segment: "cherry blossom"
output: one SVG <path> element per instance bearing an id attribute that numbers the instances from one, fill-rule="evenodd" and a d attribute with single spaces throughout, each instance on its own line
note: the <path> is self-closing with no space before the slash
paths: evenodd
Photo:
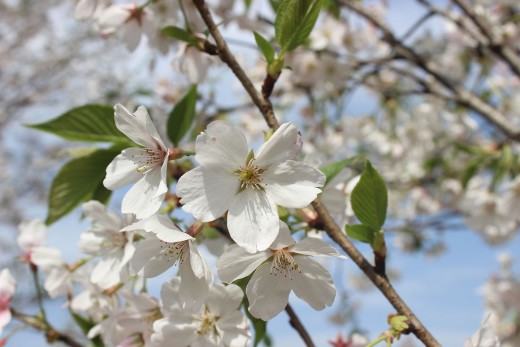
<path id="1" fill-rule="evenodd" d="M 500 347 L 501 345 L 498 338 L 494 332 L 490 323 L 489 324 L 489 319 L 490 315 L 488 315 L 483 321 L 478 331 L 469 339 L 465 341 L 464 347 Z"/>
<path id="2" fill-rule="evenodd" d="M 335 249 L 318 238 L 308 237 L 297 243 L 290 235 L 290 231 L 285 223 L 280 221 L 280 232 L 277 238 L 268 250 L 254 254 L 250 254 L 237 245 L 231 245 L 220 258 L 217 265 L 218 274 L 223 281 L 229 283 L 254 273 L 245 289 L 249 302 L 249 312 L 254 316 L 267 321 L 275 316 L 283 310 L 287 304 L 290 292 L 292 291 L 316 310 L 321 310 L 333 303 L 336 291 L 331 277 L 327 270 L 317 262 L 308 258 L 308 256 L 328 256 L 343 257 Z"/>
<path id="3" fill-rule="evenodd" d="M 15 280 L 8 269 L 3 269 L 0 273 L 0 333 L 1 335 L 3 328 L 11 321 L 10 300 L 14 293 L 16 284 Z"/>
<path id="4" fill-rule="evenodd" d="M 132 114 L 123 106 L 118 104 L 114 107 L 116 125 L 118 129 L 143 148 L 129 148 L 122 151 L 109 165 L 106 170 L 106 176 L 103 183 L 106 188 L 113 190 L 118 189 L 130 183 L 136 183 L 124 196 L 121 209 L 123 213 L 134 213 L 138 219 L 149 217 L 159 209 L 168 190 L 166 178 L 169 149 L 165 145 L 153 124 L 145 107 L 141 106 Z"/>
<path id="5" fill-rule="evenodd" d="M 46 239 L 46 228 L 44 224 L 41 220 L 32 220 L 30 221 L 23 222 L 18 226 L 19 234 L 17 240 L 18 245 L 22 251 L 22 257 L 27 263 L 31 263 L 31 256 L 34 248 L 44 246 Z"/>
<path id="6" fill-rule="evenodd" d="M 183 347 L 187 346 L 242 347 L 248 346 L 251 339 L 248 321 L 244 314 L 238 309 L 243 299 L 243 291 L 237 286 L 232 284 L 227 286 L 218 284 L 211 287 L 207 298 L 202 306 L 197 309 L 193 308 L 189 309 L 182 308 L 182 301 L 178 296 L 183 279 L 175 278 L 163 285 L 161 292 L 163 311 L 165 318 L 156 321 L 153 326 L 154 330 L 151 340 L 154 347 L 170 347 L 175 340 L 175 346 Z"/>
<path id="7" fill-rule="evenodd" d="M 292 208 L 304 208 L 322 191 L 318 188 L 324 186 L 325 176 L 320 171 L 307 164 L 291 160 L 301 149 L 300 135 L 294 123 L 284 123 L 260 148 L 255 154 L 249 151 L 244 134 L 237 128 L 223 121 L 215 121 L 209 125 L 207 129 L 196 138 L 196 159 L 202 165 L 184 174 L 179 180 L 177 186 L 177 194 L 181 199 L 184 210 L 191 213 L 198 219 L 204 222 L 215 220 L 228 211 L 227 224 L 231 236 L 236 243 L 251 253 L 267 249 L 278 235 L 279 227 L 277 205 Z"/>

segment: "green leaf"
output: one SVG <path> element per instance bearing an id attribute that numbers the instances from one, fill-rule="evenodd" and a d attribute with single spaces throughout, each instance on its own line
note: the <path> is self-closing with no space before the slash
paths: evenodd
<path id="1" fill-rule="evenodd" d="M 352 207 L 356 216 L 362 223 L 371 227 L 376 230 L 380 230 L 384 223 L 386 218 L 387 202 L 387 190 L 384 182 L 376 170 L 372 167 L 371 163 L 367 160 L 364 170 L 358 183 L 351 194 L 351 199 Z"/>
<path id="2" fill-rule="evenodd" d="M 89 319 L 87 319 L 71 310 L 70 309 L 70 313 L 76 323 L 81 329 L 86 336 L 88 333 L 92 328 L 92 327 L 96 324 Z M 92 345 L 96 347 L 104 347 L 104 344 L 100 337 L 101 336 L 96 336 L 95 338 L 91 339 Z"/>
<path id="3" fill-rule="evenodd" d="M 47 225 L 51 224 L 70 212 L 82 202 L 95 198 L 105 201 L 108 199 L 108 194 L 100 187 L 105 176 L 106 172 L 106 168 L 109 164 L 120 151 L 113 149 L 100 149 L 86 156 L 73 159 L 66 163 L 60 170 L 54 179 L 52 183 L 49 195 L 49 209 L 46 220 Z"/>
<path id="4" fill-rule="evenodd" d="M 321 167 L 320 170 L 324 173 L 326 177 L 326 181 L 325 185 L 326 185 L 331 181 L 340 173 L 342 169 L 351 164 L 356 160 L 359 158 L 355 156 L 344 160 L 332 163 L 326 165 Z"/>
<path id="5" fill-rule="evenodd" d="M 172 110 L 169 115 L 167 126 L 167 133 L 169 138 L 175 146 L 177 146 L 190 128 L 194 119 L 197 99 L 197 85 L 193 85 L 187 93 L 175 106 Z"/>
<path id="6" fill-rule="evenodd" d="M 262 36 L 256 32 L 252 32 L 254 33 L 255 40 L 258 47 L 261 51 L 265 58 L 268 64 L 271 64 L 274 60 L 275 53 L 273 48 L 269 41 L 268 41 Z"/>
<path id="7" fill-rule="evenodd" d="M 249 304 L 247 297 L 244 294 L 242 305 L 244 306 L 245 312 L 247 316 L 250 320 L 252 324 L 255 331 L 254 343 L 254 347 L 258 346 L 260 342 L 265 339 L 266 335 L 267 327 L 267 322 L 252 316 L 248 310 Z M 252 277 L 252 274 L 248 276 L 234 281 L 233 283 L 241 288 L 244 293 L 245 293 L 247 285 Z"/>
<path id="8" fill-rule="evenodd" d="M 92 104 L 79 107 L 70 110 L 56 118 L 44 123 L 29 125 L 28 126 L 36 129 L 52 133 L 68 140 L 94 142 L 122 142 L 131 143 L 127 137 L 116 128 L 114 117 L 114 111 L 113 107 L 105 105 L 96 105 Z"/>
<path id="9" fill-rule="evenodd" d="M 187 31 L 181 28 L 174 26 L 168 26 L 162 29 L 162 33 L 167 36 L 182 41 L 187 42 L 192 44 L 197 42 L 197 38 L 193 35 Z"/>
<path id="10" fill-rule="evenodd" d="M 367 225 L 361 224 L 355 225 L 346 225 L 345 230 L 348 236 L 364 243 L 372 244 L 374 240 L 375 234 L 378 232 L 371 227 Z"/>
<path id="11" fill-rule="evenodd" d="M 462 174 L 461 181 L 464 190 L 471 179 L 471 178 L 475 176 L 480 169 L 484 164 L 487 159 L 488 158 L 484 155 L 479 155 L 469 161 Z"/>
<path id="12" fill-rule="evenodd" d="M 280 55 L 282 56 L 285 52 L 293 50 L 305 42 L 312 30 L 318 17 L 323 1 L 324 0 L 285 0 L 280 3 L 276 14 L 275 25 L 275 38 L 282 48 Z"/>

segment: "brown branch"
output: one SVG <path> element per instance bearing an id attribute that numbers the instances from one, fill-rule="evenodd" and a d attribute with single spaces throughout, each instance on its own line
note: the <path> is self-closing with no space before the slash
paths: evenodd
<path id="1" fill-rule="evenodd" d="M 312 340 L 310 336 L 305 328 L 292 308 L 290 304 L 286 304 L 288 305 L 284 308 L 290 318 L 289 322 L 292 327 L 298 332 L 304 341 L 307 347 L 315 347 L 315 345 Z"/>
<path id="2" fill-rule="evenodd" d="M 232 71 L 241 83 L 249 95 L 264 117 L 270 128 L 277 129 L 279 124 L 274 114 L 272 106 L 270 101 L 262 96 L 262 94 L 257 91 L 253 84 L 239 64 L 232 53 L 217 27 L 207 6 L 204 0 L 192 0 L 207 26 L 209 31 L 214 39 L 218 50 L 218 54 L 221 60 L 229 66 Z"/>
<path id="3" fill-rule="evenodd" d="M 383 34 L 383 38 L 389 45 L 393 47 L 397 55 L 412 63 L 430 75 L 444 87 L 452 93 L 457 102 L 469 108 L 479 114 L 490 123 L 502 131 L 504 135 L 516 141 L 520 141 L 520 130 L 509 121 L 506 116 L 484 101 L 481 98 L 449 80 L 434 63 L 420 56 L 413 50 L 397 39 L 390 29 L 367 9 L 357 2 L 348 0 L 339 0 L 339 3 L 350 9 L 364 18 L 380 30 Z"/>
<path id="4" fill-rule="evenodd" d="M 59 341 L 71 347 L 84 347 L 83 345 L 77 342 L 69 336 L 56 330 L 47 322 L 36 317 L 24 314 L 17 311 L 11 308 L 11 313 L 13 317 L 19 320 L 25 324 L 45 333 L 46 338 L 48 343 L 53 343 Z"/>

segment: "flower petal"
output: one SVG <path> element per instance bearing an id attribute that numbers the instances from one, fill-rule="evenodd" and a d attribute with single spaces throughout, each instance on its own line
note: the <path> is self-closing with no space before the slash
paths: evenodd
<path id="1" fill-rule="evenodd" d="M 159 253 L 161 248 L 161 241 L 154 236 L 141 240 L 138 244 L 130 265 L 131 267 L 131 273 L 135 274 L 144 268 L 143 275 L 146 278 L 156 277 L 175 264 L 168 258 Z"/>
<path id="2" fill-rule="evenodd" d="M 114 190 L 118 189 L 129 184 L 137 182 L 138 180 L 142 178 L 142 174 L 137 171 L 137 166 L 133 158 L 136 154 L 140 154 L 142 150 L 135 148 L 129 148 L 122 151 L 121 154 L 117 155 L 109 165 L 106 170 L 106 176 L 103 182 L 103 184 L 107 189 Z"/>
<path id="3" fill-rule="evenodd" d="M 206 301 L 207 308 L 214 314 L 221 317 L 231 314 L 239 308 L 242 301 L 244 295 L 242 289 L 235 284 L 231 284 L 227 286 L 219 284 L 215 284 L 210 288 L 210 292 L 208 297 Z"/>
<path id="4" fill-rule="evenodd" d="M 251 253 L 266 250 L 273 242 L 277 236 L 279 231 L 279 219 L 276 205 L 270 200 L 264 192 L 258 190 L 246 189 L 238 194 L 233 201 L 229 210 L 227 223 L 230 235 L 237 244 Z"/>
<path id="5" fill-rule="evenodd" d="M 322 310 L 327 306 L 331 306 L 334 300 L 336 292 L 331 276 L 327 270 L 317 262 L 305 256 L 295 256 L 294 259 L 299 266 L 301 273 L 292 277 L 291 286 L 295 294 L 301 299 L 307 302 L 310 306 L 316 310 Z"/>
<path id="6" fill-rule="evenodd" d="M 249 312 L 255 317 L 267 321 L 274 317 L 284 309 L 288 302 L 288 298 L 291 290 L 290 279 L 286 277 L 279 277 L 270 273 L 271 261 L 258 268 L 253 275 L 246 288 L 246 292 L 249 302 Z"/>
<path id="7" fill-rule="evenodd" d="M 314 237 L 307 237 L 290 248 L 290 252 L 304 255 L 313 256 L 333 256 L 341 258 L 347 258 L 342 255 L 333 247 L 322 240 Z"/>
<path id="8" fill-rule="evenodd" d="M 262 168 L 266 168 L 274 163 L 282 162 L 294 158 L 299 152 L 301 150 L 302 144 L 300 133 L 293 122 L 282 124 L 271 137 L 271 138 L 260 147 L 255 156 L 256 160 L 255 161 L 256 165 Z"/>
<path id="9" fill-rule="evenodd" d="M 196 160 L 202 165 L 214 165 L 224 167 L 232 171 L 236 170 L 241 166 L 246 164 L 245 162 L 248 155 L 248 148 L 247 141 L 243 133 L 237 128 L 224 121 L 215 121 L 208 125 L 207 129 L 196 138 Z"/>
<path id="10" fill-rule="evenodd" d="M 183 210 L 193 214 L 195 218 L 204 222 L 212 221 L 223 215 L 225 211 L 229 209 L 233 199 L 238 191 L 240 183 L 238 177 L 220 167 L 211 166 L 209 167 L 198 167 L 184 174 L 179 180 L 176 187 L 176 194 L 182 199 L 179 201 L 183 204 Z"/>
<path id="11" fill-rule="evenodd" d="M 181 279 L 178 295 L 182 309 L 188 308 L 194 310 L 201 307 L 205 300 L 208 294 L 210 285 L 213 280 L 212 273 L 205 274 L 211 278 L 208 278 L 204 276 L 198 277 L 193 271 L 191 263 L 191 255 L 190 258 L 190 262 L 180 262 L 179 267 L 179 275 Z"/>
<path id="12" fill-rule="evenodd" d="M 171 219 L 164 215 L 153 215 L 149 217 L 132 224 L 122 229 L 122 231 L 136 231 L 143 230 L 147 232 L 151 232 L 155 234 L 157 238 L 163 241 L 172 243 L 173 242 L 179 242 L 191 239 L 194 239 L 190 235 L 183 232 L 171 221 Z"/>
<path id="13" fill-rule="evenodd" d="M 237 245 L 230 245 L 220 257 L 217 263 L 217 271 L 220 278 L 223 282 L 230 283 L 238 279 L 243 278 L 249 275 L 265 261 L 270 257 L 272 253 L 268 251 L 251 254 L 241 247 Z"/>
<path id="14" fill-rule="evenodd" d="M 279 222 L 280 224 L 280 228 L 279 233 L 277 237 L 271 245 L 270 248 L 274 250 L 292 246 L 297 242 L 292 238 L 292 237 L 289 229 L 286 223 L 280 220 Z"/>
<path id="15" fill-rule="evenodd" d="M 292 161 L 288 161 L 270 166 L 262 175 L 263 180 L 262 184 L 268 196 L 278 205 L 290 208 L 303 208 L 313 201 L 321 191 L 318 187 L 322 187 L 325 182 L 325 177 L 322 172 L 303 162 Z"/>
<path id="16" fill-rule="evenodd" d="M 134 213 L 139 220 L 150 216 L 159 209 L 164 199 L 165 194 L 168 190 L 166 183 L 162 181 L 161 169 L 156 168 L 151 170 L 142 177 L 126 194 L 123 199 L 121 209 L 123 213 Z"/>
<path id="17" fill-rule="evenodd" d="M 147 148 L 159 150 L 160 149 L 166 150 L 166 148 L 154 126 L 145 107 L 141 105 L 133 114 L 121 104 L 117 104 L 114 106 L 115 114 L 115 120 L 117 128 L 133 141 L 138 144 Z"/>

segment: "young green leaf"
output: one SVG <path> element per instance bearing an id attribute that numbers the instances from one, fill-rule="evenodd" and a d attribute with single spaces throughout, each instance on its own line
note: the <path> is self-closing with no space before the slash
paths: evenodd
<path id="1" fill-rule="evenodd" d="M 168 26 L 162 29 L 162 33 L 167 36 L 182 41 L 189 43 L 194 43 L 198 40 L 197 39 L 194 35 L 181 28 L 174 26 Z"/>
<path id="2" fill-rule="evenodd" d="M 367 225 L 359 224 L 354 225 L 346 225 L 345 230 L 348 236 L 364 243 L 371 244 L 373 243 L 375 235 L 378 232 L 371 227 Z"/>
<path id="3" fill-rule="evenodd" d="M 323 0 L 285 0 L 280 2 L 276 15 L 275 22 L 275 38 L 282 48 L 280 54 L 282 57 L 285 52 L 293 50 L 303 43 L 309 36 L 316 22 L 323 2 Z"/>
<path id="4" fill-rule="evenodd" d="M 324 173 L 326 177 L 326 181 L 325 186 L 331 181 L 340 173 L 342 169 L 351 164 L 356 160 L 359 158 L 356 156 L 349 158 L 344 160 L 332 163 L 326 165 L 321 167 L 320 170 Z"/>
<path id="5" fill-rule="evenodd" d="M 28 126 L 36 129 L 52 133 L 68 140 L 94 142 L 119 142 L 132 143 L 129 139 L 116 128 L 114 117 L 114 110 L 112 106 L 91 104 L 79 107 L 70 110 L 56 118 L 44 123 L 29 125 Z"/>
<path id="6" fill-rule="evenodd" d="M 64 165 L 53 180 L 50 191 L 48 200 L 49 208 L 46 220 L 47 225 L 52 224 L 71 211 L 81 203 L 89 200 L 95 197 L 105 202 L 108 198 L 107 193 L 103 191 L 102 182 L 106 173 L 106 167 L 120 151 L 113 149 L 99 149 L 91 154 L 71 160 Z"/>
<path id="7" fill-rule="evenodd" d="M 351 202 L 353 210 L 357 218 L 364 224 L 371 227 L 376 230 L 380 230 L 384 223 L 386 218 L 387 202 L 387 190 L 384 182 L 376 170 L 372 167 L 371 163 L 367 160 L 364 170 L 358 183 L 351 194 Z"/>
<path id="8" fill-rule="evenodd" d="M 271 64 L 274 60 L 275 53 L 273 48 L 269 42 L 262 36 L 256 32 L 252 32 L 254 33 L 255 40 L 258 47 L 261 51 L 265 58 L 268 64 Z"/>
<path id="9" fill-rule="evenodd" d="M 175 106 L 172 110 L 169 115 L 167 126 L 167 133 L 169 138 L 175 146 L 177 146 L 190 128 L 193 122 L 195 115 L 197 96 L 197 85 L 193 85 L 187 93 Z"/>

